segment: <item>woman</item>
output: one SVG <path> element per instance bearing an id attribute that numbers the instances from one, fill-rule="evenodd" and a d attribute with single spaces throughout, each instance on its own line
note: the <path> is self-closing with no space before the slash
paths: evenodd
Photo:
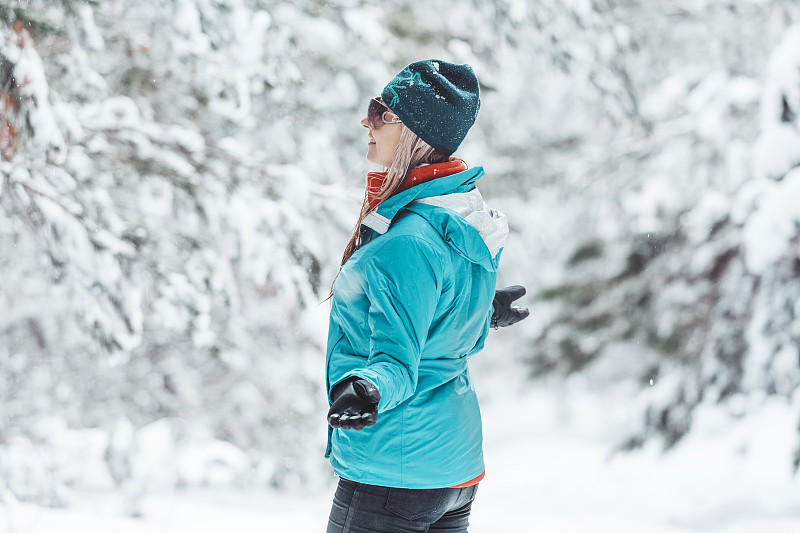
<path id="1" fill-rule="evenodd" d="M 369 136 L 367 159 L 386 168 L 385 172 L 369 174 L 364 204 L 357 224 L 345 250 L 340 271 L 333 288 L 326 363 L 329 400 L 329 440 L 326 454 L 339 478 L 327 532 L 467 531 L 468 517 L 477 486 L 484 474 L 480 412 L 467 367 L 467 359 L 482 349 L 490 324 L 507 325 L 527 316 L 527 310 L 511 308 L 510 302 L 525 293 L 521 287 L 499 292 L 495 300 L 498 313 L 493 313 L 497 267 L 507 230 L 506 216 L 487 207 L 474 183 L 485 174 L 480 166 L 468 170 L 463 161 L 452 156 L 475 121 L 479 107 L 478 81 L 470 66 L 426 59 L 406 66 L 370 103 L 367 117 L 361 121 Z"/>

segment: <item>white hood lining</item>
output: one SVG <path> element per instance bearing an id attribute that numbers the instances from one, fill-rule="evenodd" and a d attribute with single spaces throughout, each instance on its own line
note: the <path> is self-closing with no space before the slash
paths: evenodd
<path id="1" fill-rule="evenodd" d="M 491 254 L 493 259 L 503 246 L 508 234 L 508 223 L 506 215 L 489 207 L 484 201 L 477 188 L 467 193 L 455 193 L 419 199 L 414 202 L 443 207 L 455 212 L 476 228 Z"/>

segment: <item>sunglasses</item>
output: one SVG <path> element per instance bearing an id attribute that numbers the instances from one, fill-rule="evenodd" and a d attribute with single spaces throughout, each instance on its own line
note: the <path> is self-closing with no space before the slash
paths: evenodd
<path id="1" fill-rule="evenodd" d="M 367 118 L 369 124 L 372 129 L 377 129 L 381 127 L 385 124 L 394 124 L 401 123 L 401 121 L 397 116 L 383 101 L 380 96 L 371 99 L 368 107 Z"/>

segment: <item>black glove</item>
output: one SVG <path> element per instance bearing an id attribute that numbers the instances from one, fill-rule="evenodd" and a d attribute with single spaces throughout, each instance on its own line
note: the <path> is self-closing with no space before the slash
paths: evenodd
<path id="1" fill-rule="evenodd" d="M 529 313 L 528 308 L 519 308 L 510 304 L 526 294 L 525 288 L 518 285 L 514 285 L 496 291 L 493 303 L 494 310 L 490 324 L 492 328 L 506 327 L 514 324 L 528 317 Z"/>
<path id="2" fill-rule="evenodd" d="M 360 378 L 352 378 L 337 385 L 333 390 L 331 396 L 332 404 L 327 416 L 328 423 L 332 428 L 351 429 L 359 431 L 365 427 L 375 426 L 378 416 L 378 404 L 381 397 L 377 388 L 370 382 Z"/>

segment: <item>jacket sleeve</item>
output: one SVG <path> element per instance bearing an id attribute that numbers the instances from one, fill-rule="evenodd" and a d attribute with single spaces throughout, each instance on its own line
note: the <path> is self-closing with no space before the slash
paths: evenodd
<path id="1" fill-rule="evenodd" d="M 352 376 L 357 376 L 372 382 L 380 391 L 379 413 L 394 408 L 413 395 L 416 389 L 420 357 L 432 323 L 441 292 L 444 273 L 444 261 L 442 255 L 423 239 L 411 236 L 400 236 L 382 243 L 368 262 L 365 289 L 369 301 L 368 322 L 370 333 L 370 351 L 366 366 L 349 372 L 342 380 Z"/>

